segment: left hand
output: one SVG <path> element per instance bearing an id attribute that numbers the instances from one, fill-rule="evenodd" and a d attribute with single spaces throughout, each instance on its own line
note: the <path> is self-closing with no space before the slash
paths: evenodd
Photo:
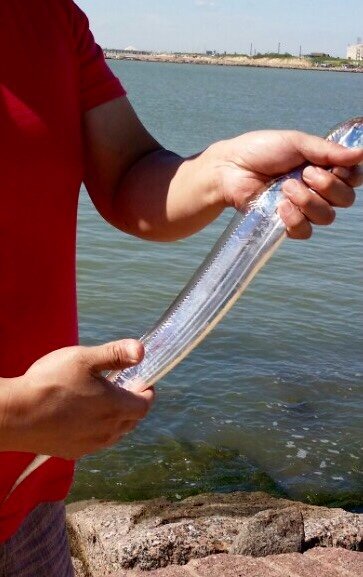
<path id="1" fill-rule="evenodd" d="M 217 187 L 219 198 L 226 206 L 243 207 L 275 178 L 306 162 L 313 165 L 306 168 L 303 172 L 303 182 L 288 179 L 282 187 L 286 197 L 280 204 L 279 213 L 287 228 L 288 236 L 299 239 L 309 238 L 312 233 L 312 224 L 323 225 L 331 224 L 335 217 L 334 207 L 350 207 L 356 198 L 353 188 L 363 183 L 363 176 L 357 165 L 363 161 L 363 149 L 348 149 L 318 137 L 295 131 L 270 131 L 251 132 L 230 140 L 218 142 L 205 151 L 213 154 L 217 177 Z"/>

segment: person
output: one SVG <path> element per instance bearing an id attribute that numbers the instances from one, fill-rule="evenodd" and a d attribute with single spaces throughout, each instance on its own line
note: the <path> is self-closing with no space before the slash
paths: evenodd
<path id="1" fill-rule="evenodd" d="M 75 280 L 75 237 L 78 193 L 82 179 L 99 213 L 112 225 L 129 234 L 148 240 L 170 241 L 193 234 L 216 218 L 228 206 L 242 207 L 273 178 L 306 161 L 313 164 L 304 170 L 304 184 L 290 179 L 284 186 L 286 198 L 278 208 L 291 238 L 306 239 L 312 234 L 312 224 L 325 225 L 334 222 L 334 207 L 349 207 L 354 201 L 353 187 L 363 181 L 355 168 L 363 159 L 363 151 L 347 150 L 312 135 L 291 131 L 258 131 L 215 143 L 200 153 L 185 159 L 163 148 L 141 124 L 120 83 L 107 66 L 100 48 L 94 41 L 86 17 L 72 0 L 5 0 L 0 3 L 0 86 L 1 164 L 0 265 L 2 269 L 1 295 L 0 402 L 0 574 L 9 577 L 68 577 L 73 574 L 64 526 L 64 500 L 72 483 L 74 460 L 115 443 L 146 415 L 153 401 L 153 391 L 131 392 L 115 388 L 102 375 L 103 371 L 124 368 L 142 360 L 143 350 L 139 341 L 127 339 L 91 347 L 78 346 Z M 37 454 L 51 455 L 51 459 L 22 479 L 22 475 Z"/>

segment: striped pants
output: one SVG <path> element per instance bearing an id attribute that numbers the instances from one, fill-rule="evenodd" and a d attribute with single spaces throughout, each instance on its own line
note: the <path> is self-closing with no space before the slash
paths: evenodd
<path id="1" fill-rule="evenodd" d="M 55 503 L 45 503 L 40 505 L 30 513 L 14 536 L 4 543 L 0 543 L 0 577 L 74 577 L 65 527 L 65 509 L 63 501 Z"/>

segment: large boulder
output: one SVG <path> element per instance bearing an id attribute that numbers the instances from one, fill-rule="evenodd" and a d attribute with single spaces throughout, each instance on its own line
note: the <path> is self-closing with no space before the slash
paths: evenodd
<path id="1" fill-rule="evenodd" d="M 222 553 L 236 553 L 253 556 L 264 556 L 276 553 L 299 552 L 315 546 L 338 546 L 357 551 L 362 550 L 363 516 L 346 512 L 342 510 L 311 506 L 285 499 L 276 498 L 263 493 L 247 493 L 240 492 L 229 494 L 215 494 L 194 496 L 176 503 L 163 499 L 142 502 L 122 503 L 92 501 L 68 505 L 68 526 L 73 556 L 78 560 L 86 577 L 103 577 L 119 570 L 131 571 L 135 569 L 148 570 L 177 565 L 182 566 L 191 560 Z"/>

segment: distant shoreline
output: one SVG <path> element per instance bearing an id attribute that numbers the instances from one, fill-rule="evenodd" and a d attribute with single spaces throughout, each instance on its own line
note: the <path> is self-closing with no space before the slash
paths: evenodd
<path id="1" fill-rule="evenodd" d="M 118 60 L 127 60 L 149 62 L 157 62 L 187 64 L 227 66 L 241 66 L 259 68 L 269 68 L 284 69 L 305 70 L 333 72 L 340 72 L 363 73 L 363 66 L 351 68 L 342 66 L 320 66 L 316 65 L 307 58 L 274 58 L 262 57 L 257 59 L 244 56 L 212 56 L 181 54 L 182 55 L 162 53 L 148 54 L 117 53 L 117 55 L 112 55 L 112 51 L 105 51 L 105 55 L 107 59 Z"/>

